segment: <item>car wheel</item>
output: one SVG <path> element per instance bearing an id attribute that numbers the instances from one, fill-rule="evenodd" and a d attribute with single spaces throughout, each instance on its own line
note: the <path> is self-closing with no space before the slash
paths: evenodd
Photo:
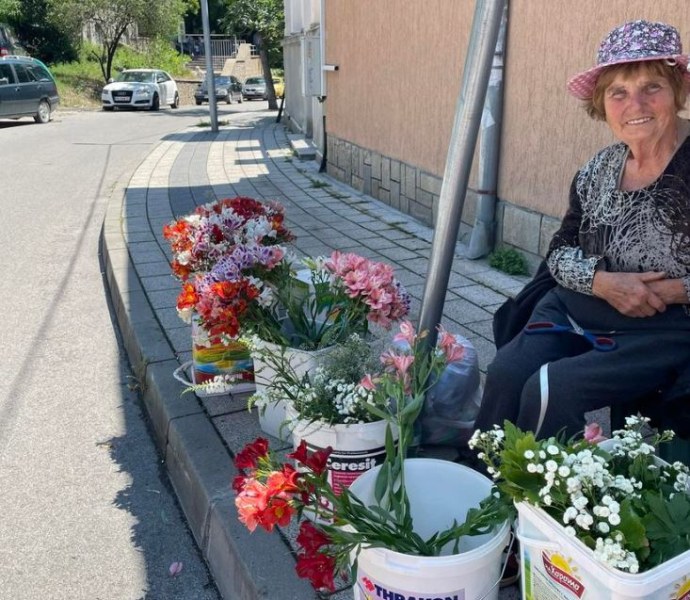
<path id="1" fill-rule="evenodd" d="M 150 109 L 152 111 L 158 111 L 160 107 L 160 99 L 158 94 L 154 94 L 152 102 Z"/>
<path id="2" fill-rule="evenodd" d="M 47 124 L 50 120 L 51 111 L 50 104 L 45 100 L 40 100 L 38 107 L 37 112 L 34 116 L 35 123 Z"/>
<path id="3" fill-rule="evenodd" d="M 202 105 L 202 101 L 198 100 L 195 101 L 195 102 L 197 106 L 198 106 Z"/>
<path id="4" fill-rule="evenodd" d="M 173 103 L 170 105 L 172 109 L 177 109 L 179 106 L 179 96 L 178 92 L 175 92 Z"/>
<path id="5" fill-rule="evenodd" d="M 104 111 L 113 111 L 114 107 L 110 106 L 103 106 L 102 109 Z"/>

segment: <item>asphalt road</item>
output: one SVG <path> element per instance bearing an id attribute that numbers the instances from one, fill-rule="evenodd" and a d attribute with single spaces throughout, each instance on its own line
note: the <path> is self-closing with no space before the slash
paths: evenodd
<path id="1" fill-rule="evenodd" d="M 117 181 L 124 182 L 163 136 L 208 119 L 208 106 L 151 112 L 57 112 L 52 123 L 37 126 L 32 120 L 0 121 L 0 265 L 0 591 L 0 600 L 56 599 L 121 600 L 209 600 L 220 598 L 177 505 L 148 430 L 138 392 L 114 326 L 99 260 L 99 235 L 109 197 Z M 266 102 L 219 107 L 219 119 L 231 118 L 233 112 L 266 109 Z M 181 572 L 173 577 L 168 570 L 173 562 L 184 563 Z"/>

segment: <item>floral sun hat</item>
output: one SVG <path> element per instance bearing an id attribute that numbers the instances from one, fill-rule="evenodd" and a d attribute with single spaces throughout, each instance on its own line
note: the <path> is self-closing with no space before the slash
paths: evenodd
<path id="1" fill-rule="evenodd" d="M 687 71 L 689 56 L 683 53 L 679 33 L 676 28 L 662 23 L 643 20 L 636 20 L 624 24 L 612 30 L 601 43 L 598 52 L 596 66 L 571 78 L 567 84 L 567 88 L 570 93 L 581 100 L 589 100 L 592 96 L 597 80 L 603 69 L 610 66 L 624 63 L 654 60 L 666 60 L 683 68 L 686 79 L 690 82 L 690 75 Z"/>

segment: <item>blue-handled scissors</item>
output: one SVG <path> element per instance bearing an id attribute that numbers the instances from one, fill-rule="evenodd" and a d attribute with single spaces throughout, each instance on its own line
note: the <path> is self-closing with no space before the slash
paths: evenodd
<path id="1" fill-rule="evenodd" d="M 582 336 L 591 343 L 592 347 L 597 351 L 606 352 L 614 350 L 617 346 L 615 340 L 606 336 L 597 336 L 585 330 L 580 326 L 568 315 L 567 316 L 571 326 L 560 325 L 552 322 L 546 321 L 531 322 L 525 326 L 524 331 L 526 334 L 549 333 L 556 333 L 567 332 Z"/>

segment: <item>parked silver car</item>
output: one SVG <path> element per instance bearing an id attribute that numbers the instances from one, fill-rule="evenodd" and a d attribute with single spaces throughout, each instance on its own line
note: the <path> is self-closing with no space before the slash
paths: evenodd
<path id="1" fill-rule="evenodd" d="M 59 104 L 59 97 L 55 81 L 47 66 L 37 59 L 26 56 L 0 56 L 0 118 L 17 118 L 26 116 L 33 117 L 37 123 L 48 123 L 51 118 L 51 114 Z"/>
<path id="2" fill-rule="evenodd" d="M 247 100 L 256 99 L 261 99 L 265 100 L 267 98 L 266 83 L 264 77 L 248 77 L 243 84 L 242 92 L 243 98 Z"/>
<path id="3" fill-rule="evenodd" d="M 168 105 L 174 109 L 179 107 L 179 92 L 175 81 L 167 72 L 156 69 L 128 69 L 121 72 L 115 80 L 111 80 L 102 90 L 102 108 L 106 111 L 112 111 L 115 107 L 142 108 L 157 111 L 161 105 Z"/>

